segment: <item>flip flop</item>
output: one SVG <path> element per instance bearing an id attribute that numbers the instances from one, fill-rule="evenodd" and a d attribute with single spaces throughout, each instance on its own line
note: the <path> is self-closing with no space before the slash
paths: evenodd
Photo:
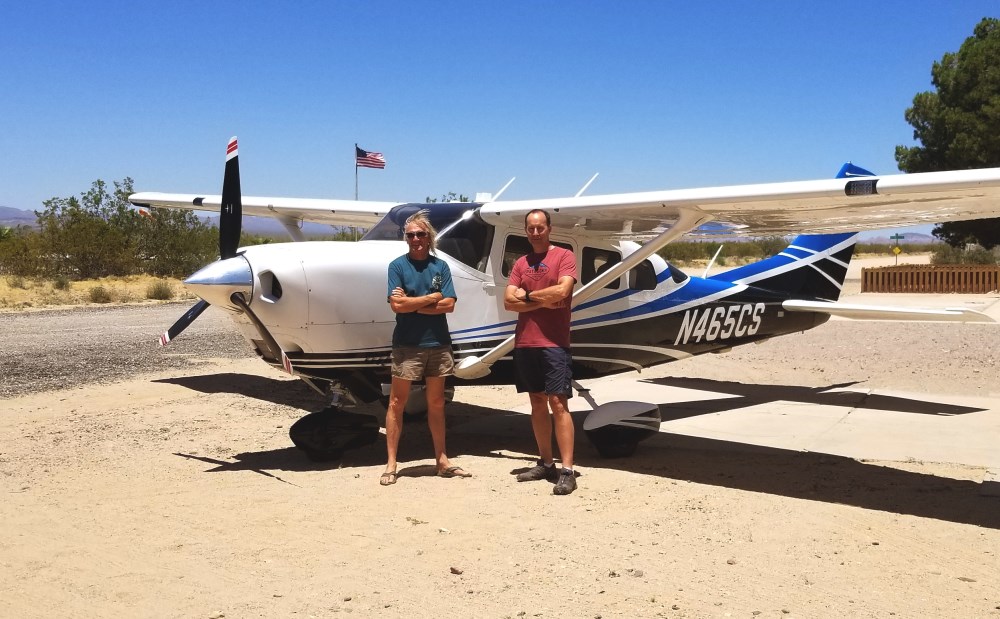
<path id="1" fill-rule="evenodd" d="M 393 471 L 394 472 L 387 472 L 383 473 L 380 477 L 380 485 L 385 486 L 391 485 L 396 483 L 398 477 L 397 472 Z"/>
<path id="2" fill-rule="evenodd" d="M 472 474 L 465 471 L 459 466 L 452 466 L 442 470 L 438 471 L 437 475 L 444 478 L 467 478 L 472 477 Z"/>

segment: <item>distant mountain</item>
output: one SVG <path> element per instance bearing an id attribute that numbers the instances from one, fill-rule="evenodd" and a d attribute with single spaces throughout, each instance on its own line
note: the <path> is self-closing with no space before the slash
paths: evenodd
<path id="1" fill-rule="evenodd" d="M 27 211 L 10 207 L 0 206 L 0 226 L 6 227 L 29 226 L 34 226 L 36 222 L 36 217 L 33 211 Z"/>

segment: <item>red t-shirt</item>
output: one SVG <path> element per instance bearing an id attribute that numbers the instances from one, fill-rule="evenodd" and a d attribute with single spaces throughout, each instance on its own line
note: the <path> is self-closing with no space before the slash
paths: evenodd
<path id="1" fill-rule="evenodd" d="M 531 253 L 518 259 L 513 266 L 508 283 L 530 292 L 543 289 L 557 284 L 560 278 L 569 276 L 578 281 L 574 254 L 569 250 L 555 246 L 550 246 L 546 253 Z M 519 313 L 515 336 L 515 347 L 522 348 L 559 347 L 570 348 L 570 323 L 571 317 L 570 298 L 566 298 L 563 307 L 555 308 L 541 308 L 531 311 Z"/>

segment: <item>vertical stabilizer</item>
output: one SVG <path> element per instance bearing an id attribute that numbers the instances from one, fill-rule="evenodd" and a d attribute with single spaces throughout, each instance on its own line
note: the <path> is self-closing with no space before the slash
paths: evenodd
<path id="1" fill-rule="evenodd" d="M 803 299 L 837 300 L 840 295 L 857 239 L 856 232 L 842 234 L 802 235 L 795 238 L 783 251 L 767 259 L 715 275 L 711 279 L 755 286 Z"/>

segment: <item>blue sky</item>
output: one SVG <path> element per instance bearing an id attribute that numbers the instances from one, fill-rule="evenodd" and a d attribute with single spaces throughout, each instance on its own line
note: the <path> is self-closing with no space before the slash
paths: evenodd
<path id="1" fill-rule="evenodd" d="M 957 50 L 983 16 L 1000 16 L 996 0 L 876 2 L 865 8 L 832 3 L 819 9 L 802 2 L 533 2 L 417 1 L 260 3 L 256 2 L 7 2 L 0 15 L 0 205 L 36 210 L 46 198 L 80 194 L 96 179 L 134 178 L 136 190 L 218 194 L 227 138 L 239 135 L 243 191 L 248 195 L 354 198 L 353 144 L 385 154 L 386 170 L 359 170 L 361 199 L 415 201 L 448 193 L 496 192 L 512 175 L 518 178 L 504 196 L 508 199 L 571 196 L 597 171 L 591 194 L 831 177 L 847 159 L 878 173 L 895 173 L 894 146 L 914 144 L 903 115 L 916 93 L 931 89 L 930 68 L 945 52 Z"/>

